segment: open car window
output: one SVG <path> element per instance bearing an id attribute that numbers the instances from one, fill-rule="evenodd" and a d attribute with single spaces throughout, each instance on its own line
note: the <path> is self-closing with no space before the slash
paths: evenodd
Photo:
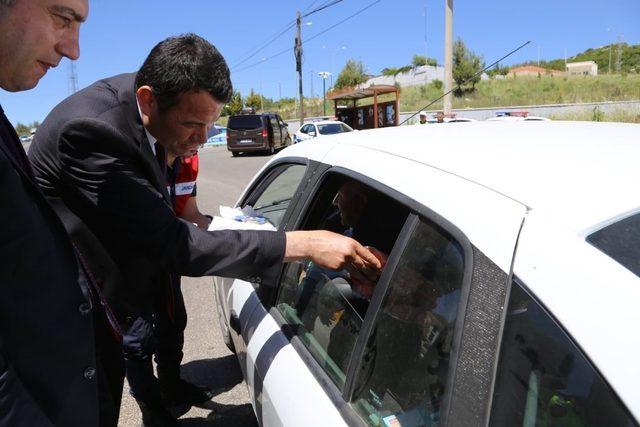
<path id="1" fill-rule="evenodd" d="M 259 216 L 263 217 L 276 228 L 279 227 L 293 197 L 297 189 L 301 182 L 307 168 L 306 165 L 294 164 L 286 164 L 277 167 L 271 171 L 265 180 L 266 184 L 257 190 L 259 195 L 250 197 L 249 201 L 252 202 L 252 208 Z"/>
<path id="2" fill-rule="evenodd" d="M 440 404 L 445 392 L 453 334 L 458 311 L 464 268 L 463 249 L 448 233 L 427 220 L 418 222 L 404 248 L 397 248 L 396 242 L 410 213 L 407 207 L 377 190 L 353 179 L 335 174 L 325 179 L 311 203 L 300 229 L 326 229 L 349 236 L 370 247 L 385 266 L 389 256 L 395 251 L 402 251 L 401 258 L 386 284 L 360 278 L 348 272 L 323 269 L 310 262 L 294 262 L 285 266 L 275 306 L 285 320 L 290 333 L 298 337 L 306 350 L 339 390 L 345 392 L 349 373 L 356 372 L 353 396 L 350 403 L 366 424 L 373 425 L 393 425 L 394 420 L 402 420 L 401 425 L 430 425 L 439 419 Z M 361 333 L 366 333 L 364 352 L 354 352 Z M 375 314 L 372 303 L 373 298 L 382 298 L 382 308 Z M 365 322 L 373 322 L 373 328 L 364 328 Z M 358 368 L 350 372 L 350 364 L 357 364 Z"/>

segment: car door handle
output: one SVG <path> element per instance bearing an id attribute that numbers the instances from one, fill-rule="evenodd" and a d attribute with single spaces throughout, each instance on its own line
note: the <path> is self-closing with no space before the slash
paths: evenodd
<path id="1" fill-rule="evenodd" d="M 241 323 L 238 316 L 237 315 L 233 310 L 230 315 L 230 318 L 229 325 L 234 332 L 239 335 L 241 334 Z"/>

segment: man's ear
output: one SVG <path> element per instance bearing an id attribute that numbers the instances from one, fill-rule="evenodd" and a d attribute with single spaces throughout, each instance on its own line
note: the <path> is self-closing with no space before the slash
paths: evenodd
<path id="1" fill-rule="evenodd" d="M 157 103 L 154 96 L 152 88 L 146 85 L 137 89 L 136 94 L 139 106 L 141 111 L 143 115 L 148 116 L 153 115 L 153 112 L 157 110 Z"/>

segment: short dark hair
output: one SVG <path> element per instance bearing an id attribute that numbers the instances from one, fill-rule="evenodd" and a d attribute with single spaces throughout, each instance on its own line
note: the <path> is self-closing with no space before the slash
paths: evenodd
<path id="1" fill-rule="evenodd" d="M 136 78 L 136 88 L 147 85 L 151 87 L 158 104 L 160 111 L 165 111 L 177 104 L 181 95 L 191 90 L 205 90 L 209 93 L 219 102 L 226 103 L 230 100 L 233 92 L 229 69 L 224 58 L 212 44 L 196 34 L 189 33 L 164 39 L 153 48 L 138 72 Z"/>

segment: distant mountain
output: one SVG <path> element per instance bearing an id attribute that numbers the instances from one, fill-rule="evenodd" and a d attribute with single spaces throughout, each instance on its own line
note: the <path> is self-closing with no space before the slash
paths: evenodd
<path id="1" fill-rule="evenodd" d="M 609 65 L 611 68 L 611 72 L 616 73 L 617 69 L 616 64 L 620 50 L 620 72 L 625 73 L 636 73 L 640 74 L 640 45 L 630 45 L 626 43 L 620 43 L 594 48 L 590 48 L 583 52 L 567 58 L 567 62 L 574 62 L 594 60 L 597 64 L 599 74 L 604 74 L 609 72 Z M 565 63 L 564 58 L 545 61 L 541 60 L 539 64 L 542 67 L 552 69 L 561 70 L 565 70 Z M 511 68 L 523 65 L 537 65 L 539 61 L 529 61 L 524 63 L 513 65 Z"/>

